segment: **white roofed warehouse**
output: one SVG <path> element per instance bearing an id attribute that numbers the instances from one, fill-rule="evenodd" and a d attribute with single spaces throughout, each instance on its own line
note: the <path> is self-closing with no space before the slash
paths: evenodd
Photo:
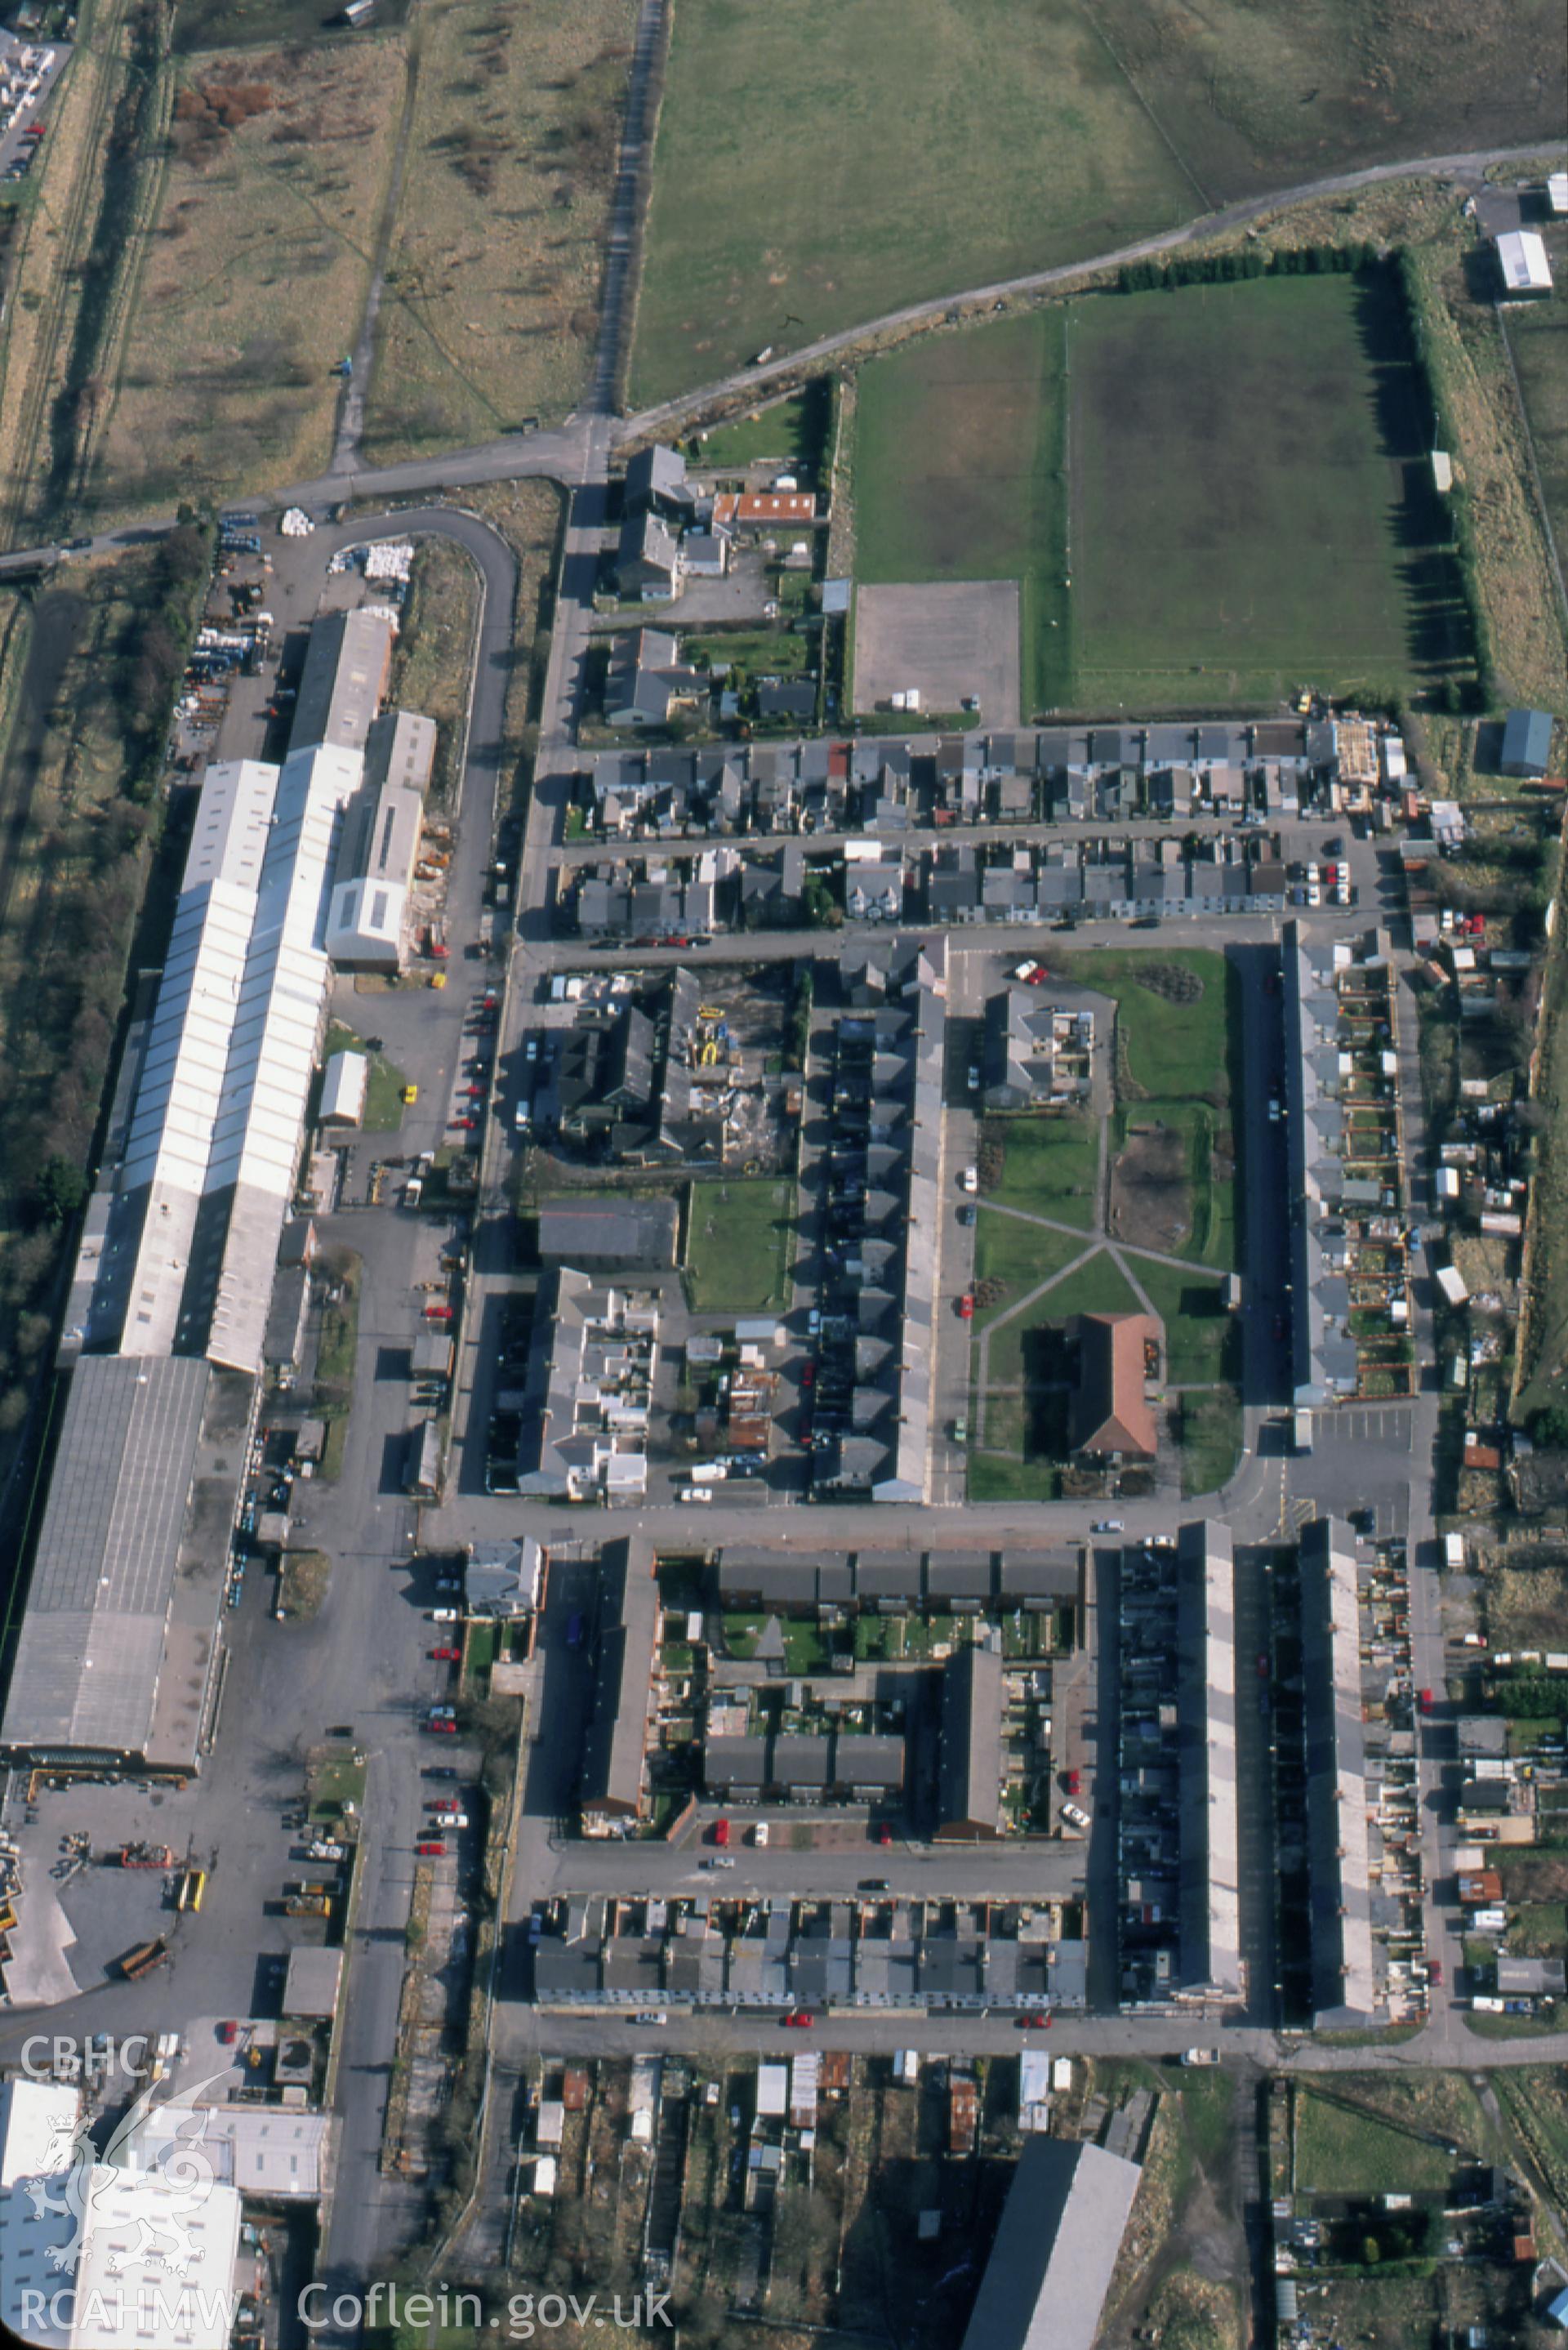
<path id="1" fill-rule="evenodd" d="M 1511 298 L 1526 298 L 1551 295 L 1553 280 L 1544 242 L 1539 234 L 1525 229 L 1501 233 L 1496 239 L 1497 262 L 1505 295 Z"/>
<path id="2" fill-rule="evenodd" d="M 224 1578 L 269 1333 L 282 1235 L 296 1192 L 332 977 L 328 921 L 345 836 L 362 871 L 385 863 L 396 896 L 411 871 L 435 736 L 430 721 L 379 710 L 397 623 L 389 612 L 329 615 L 313 629 L 291 749 L 282 766 L 249 759 L 212 763 L 203 779 L 163 970 L 143 984 L 129 1035 L 101 1177 L 88 1211 L 60 1364 L 67 1371 L 50 1484 L 42 1503 L 0 1741 L 14 1754 L 178 1773 L 197 1768 L 216 1682 Z M 364 1055 L 343 1053 L 326 1070 L 321 1113 L 327 1127 L 349 1128 L 362 1118 L 369 1075 Z M 389 944 L 396 962 L 401 899 Z"/>
<path id="3" fill-rule="evenodd" d="M 322 1126 L 358 1128 L 363 1119 L 369 1075 L 369 1061 L 365 1054 L 345 1049 L 333 1055 L 326 1065 L 317 1119 Z"/>

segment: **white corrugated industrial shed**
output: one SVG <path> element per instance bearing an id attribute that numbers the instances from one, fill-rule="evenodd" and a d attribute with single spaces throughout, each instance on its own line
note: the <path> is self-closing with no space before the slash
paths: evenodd
<path id="1" fill-rule="evenodd" d="M 0 2191 L 8 2190 L 26 2178 L 52 2176 L 67 2166 L 81 2113 L 81 2092 L 66 2083 L 17 2076 L 0 2085 Z"/>
<path id="2" fill-rule="evenodd" d="M 1546 185 L 1549 210 L 1554 217 L 1568 215 L 1568 172 L 1560 172 L 1549 175 Z"/>
<path id="3" fill-rule="evenodd" d="M 358 785 L 363 763 L 358 752 L 319 749 L 287 759 L 282 771 L 223 1111 L 214 1130 L 207 1191 L 232 1191 L 207 1347 L 213 1359 L 253 1371 L 259 1367 L 279 1242 L 295 1184 L 330 965 L 322 946 L 328 879 L 340 811 Z"/>
<path id="4" fill-rule="evenodd" d="M 198 2136 L 217 2180 L 247 2195 L 290 2200 L 318 2200 L 328 2180 L 334 2117 L 320 2112 L 248 2106 L 192 2106 L 178 2102 L 150 2107 L 130 2137 L 125 2149 L 140 2167 L 158 2171 L 171 2158 L 180 2162 L 189 2140 Z"/>
<path id="5" fill-rule="evenodd" d="M 344 1049 L 333 1055 L 326 1064 L 318 1116 L 320 1124 L 358 1126 L 363 1120 L 369 1066 L 366 1054 Z"/>
<path id="6" fill-rule="evenodd" d="M 1498 260 L 1506 290 L 1512 295 L 1549 294 L 1552 286 L 1552 277 L 1544 243 L 1537 232 L 1520 230 L 1502 233 L 1496 239 Z"/>

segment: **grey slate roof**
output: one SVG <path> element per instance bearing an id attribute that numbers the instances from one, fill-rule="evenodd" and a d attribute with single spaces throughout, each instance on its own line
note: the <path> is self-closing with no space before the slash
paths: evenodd
<path id="1" fill-rule="evenodd" d="M 214 1373 L 201 1358 L 83 1357 L 72 1376 L 0 1737 L 5 1746 L 74 1746 L 142 1754 L 151 1740 L 187 1505 L 195 1475 L 202 1417 Z"/>
<path id="2" fill-rule="evenodd" d="M 1138 2166 L 1096 2146 L 1033 2134 L 1026 2137 L 966 2334 L 962 2350 L 1093 2350 L 1140 2175 Z"/>

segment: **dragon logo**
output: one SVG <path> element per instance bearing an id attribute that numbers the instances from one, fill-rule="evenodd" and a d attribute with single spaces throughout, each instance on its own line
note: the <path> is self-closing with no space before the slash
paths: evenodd
<path id="1" fill-rule="evenodd" d="M 195 2254 L 190 2222 L 206 2203 L 216 2177 L 204 2144 L 212 2109 L 194 2101 L 228 2075 L 227 2069 L 155 2106 L 151 2088 L 132 2102 L 101 2154 L 96 2148 L 86 2123 L 58 2130 L 39 2174 L 21 2181 L 37 2220 L 64 2222 L 46 2258 L 57 2272 L 74 2271 L 84 2243 L 121 2173 L 158 2183 L 158 2191 L 146 2197 L 146 2208 L 132 2213 L 138 2241 L 124 2260 L 130 2264 L 155 2263 L 181 2274 Z M 151 2147 L 137 2143 L 151 2113 L 159 2116 L 159 2129 Z"/>

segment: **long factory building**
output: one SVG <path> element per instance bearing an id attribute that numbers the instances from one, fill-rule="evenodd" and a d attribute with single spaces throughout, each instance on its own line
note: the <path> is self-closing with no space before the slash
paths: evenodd
<path id="1" fill-rule="evenodd" d="M 334 962 L 361 960 L 362 934 L 342 920 L 366 860 L 396 837 L 407 871 L 384 882 L 397 906 L 378 910 L 395 961 L 419 829 L 404 805 L 430 774 L 428 722 L 381 712 L 397 623 L 392 613 L 367 608 L 317 621 L 307 654 L 290 744 L 282 765 L 250 759 L 213 763 L 203 780 L 163 971 L 134 1008 L 97 1189 L 88 1203 L 62 1341 L 57 1443 L 0 1732 L 0 1749 L 36 1760 L 181 1771 L 195 1767 L 215 1688 L 226 1561 L 260 1387 L 264 1341 L 283 1228 L 295 1196 Z M 366 801 L 397 795 L 383 822 Z M 366 775 L 374 735 L 388 750 Z"/>

